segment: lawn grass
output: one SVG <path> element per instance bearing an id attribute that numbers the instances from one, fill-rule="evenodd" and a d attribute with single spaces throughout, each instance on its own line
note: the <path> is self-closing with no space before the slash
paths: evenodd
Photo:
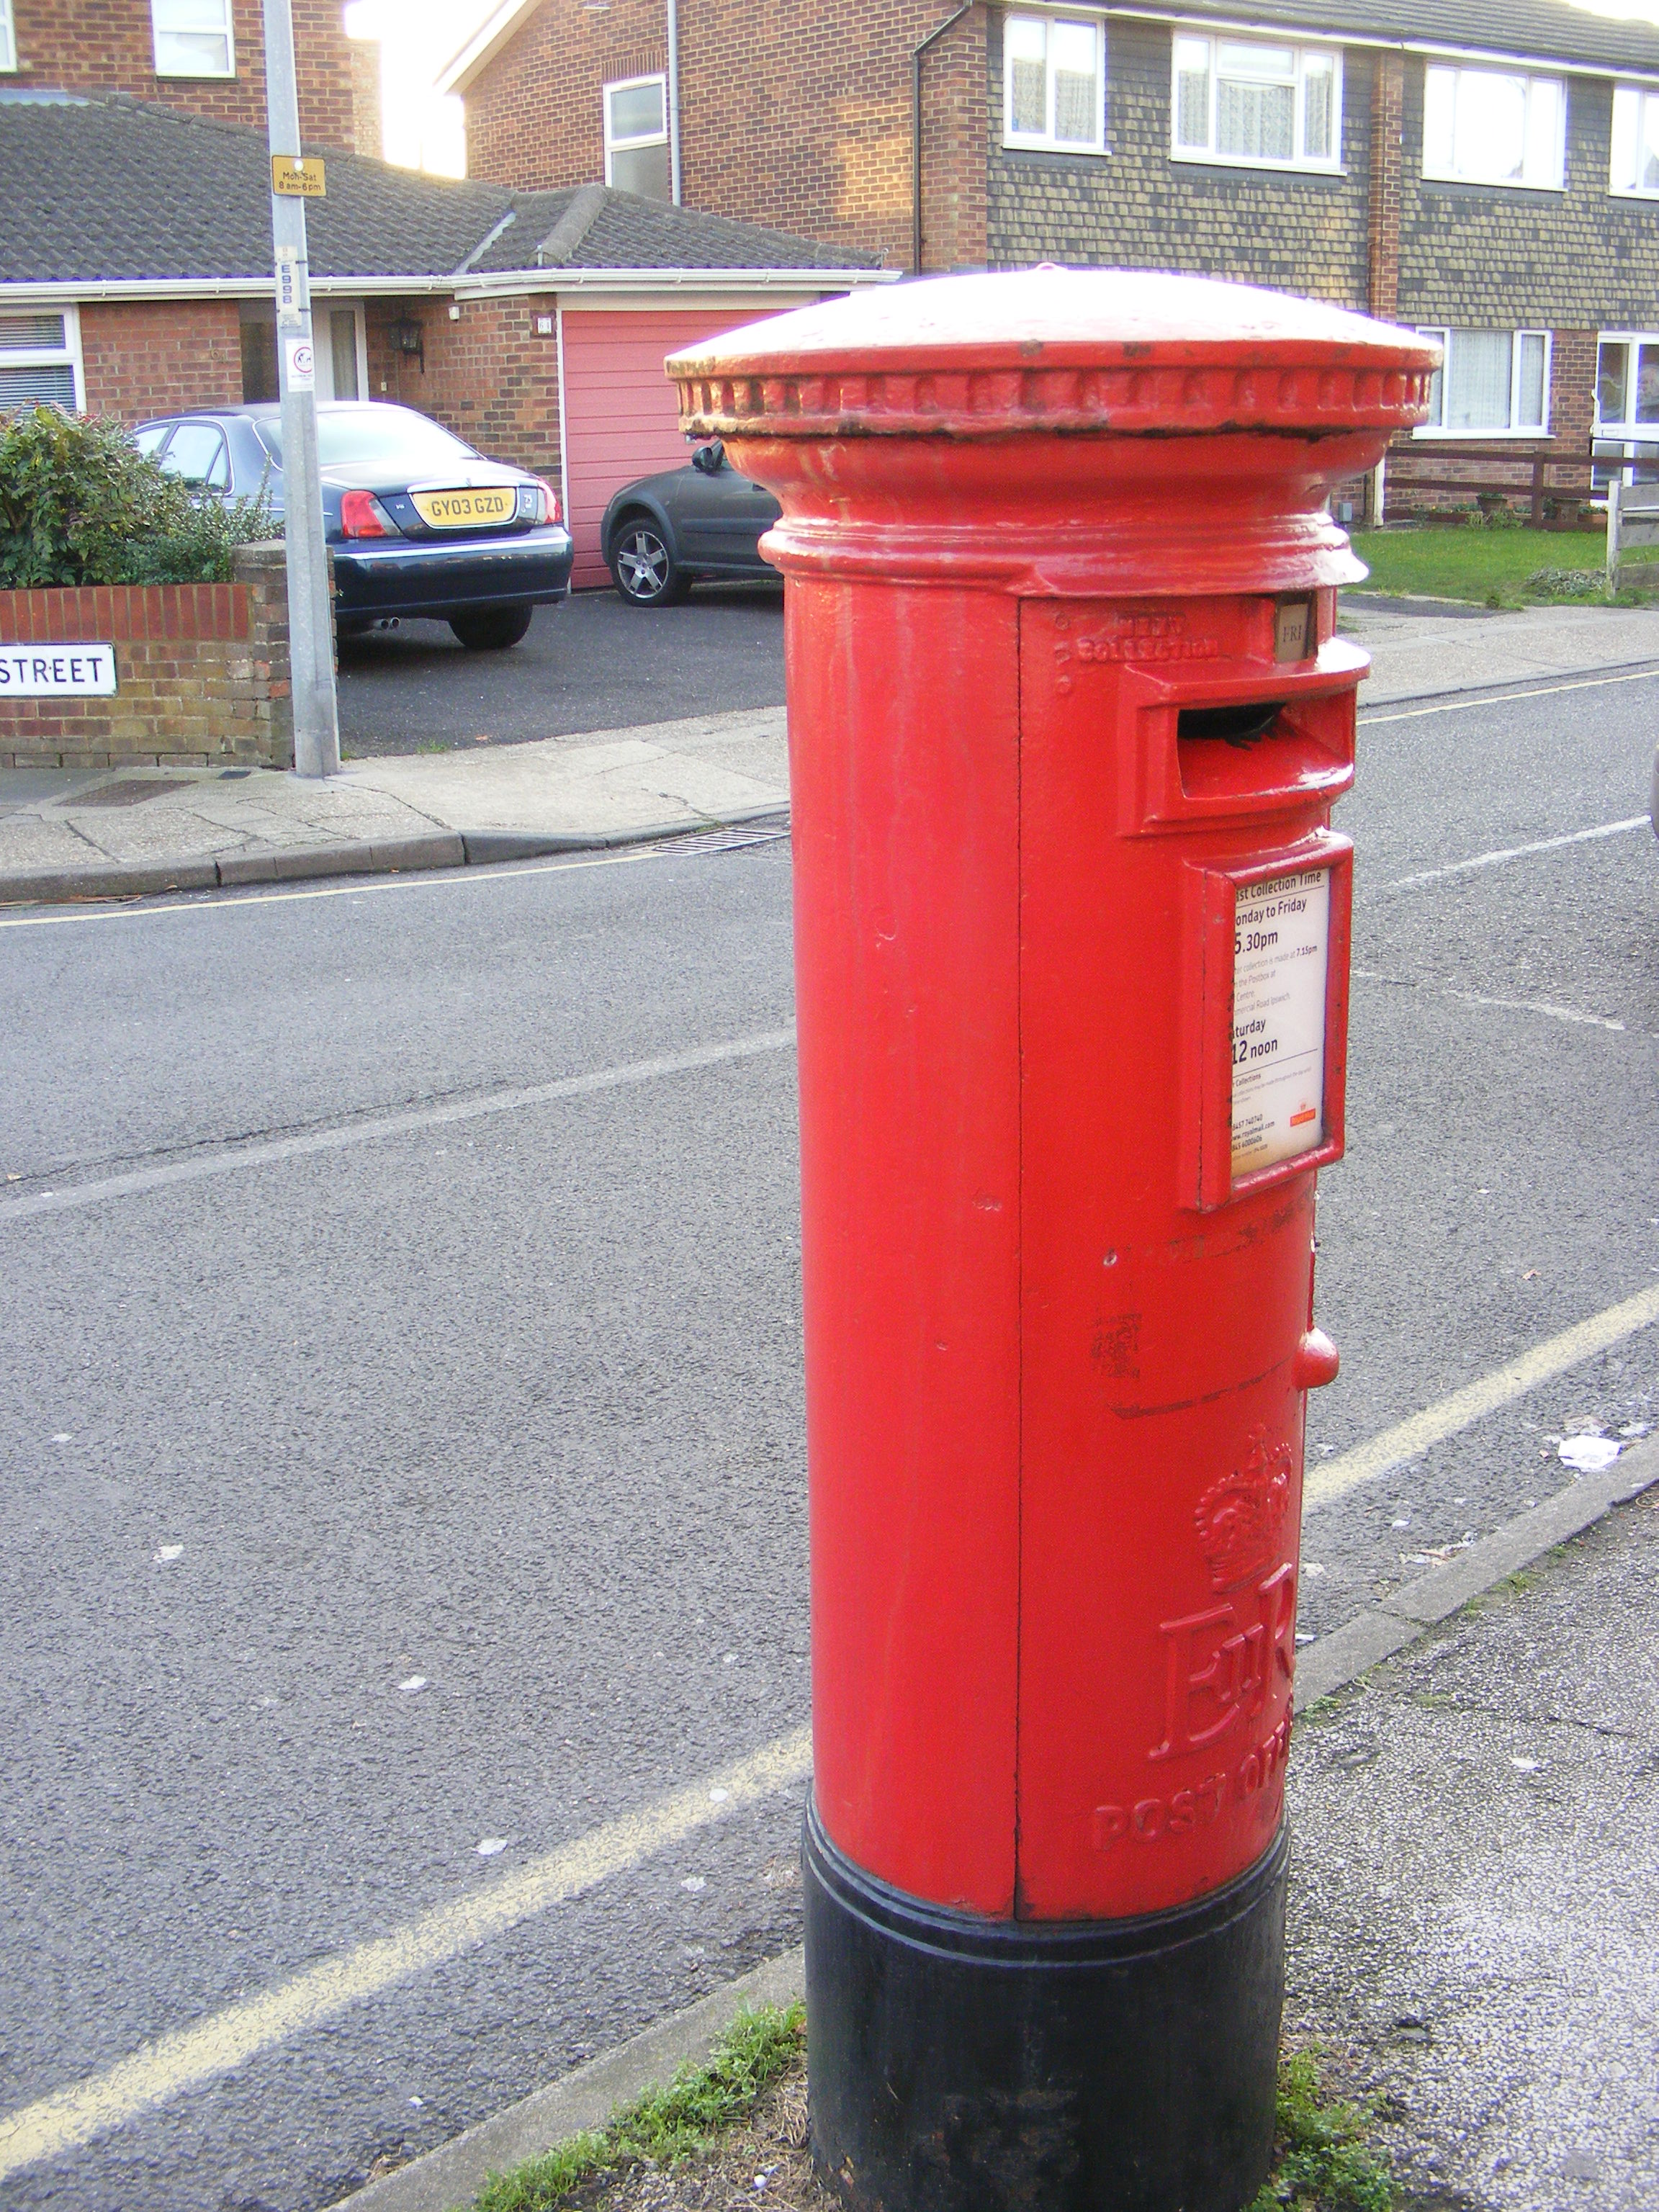
<path id="1" fill-rule="evenodd" d="M 1367 583 L 1347 588 L 1357 592 L 1440 597 L 1498 605 L 1599 599 L 1605 563 L 1605 539 L 1599 532 L 1542 532 L 1522 527 L 1426 526 L 1354 532 L 1353 548 L 1372 571 Z M 1659 582 L 1659 565 L 1638 568 L 1635 557 L 1626 559 L 1623 574 L 1640 583 Z M 1618 596 L 1620 604 L 1642 604 L 1647 595 L 1626 585 Z"/>

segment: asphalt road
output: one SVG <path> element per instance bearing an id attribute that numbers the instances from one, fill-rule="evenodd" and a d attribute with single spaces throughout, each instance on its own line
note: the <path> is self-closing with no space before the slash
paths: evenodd
<path id="1" fill-rule="evenodd" d="M 754 847 L 292 890 L 0 922 L 6 1388 L 1 1407 L 0 2122 L 129 2053 L 701 1780 L 805 1720 L 807 1663 L 792 1073 L 787 848 Z M 1659 851 L 1644 829 L 1396 887 L 1473 857 L 1638 814 L 1653 749 L 1659 678 L 1369 720 L 1357 793 L 1338 817 L 1359 845 L 1348 1158 L 1322 1188 L 1319 1316 L 1345 1350 L 1342 1377 L 1311 1405 L 1310 1459 L 1337 1453 L 1656 1279 L 1659 1244 L 1652 1114 L 1659 1032 Z M 793 1940 L 797 1797 L 782 1794 L 724 1821 L 59 2157 L 0 2179 L 7 2212 L 310 2212 Z M 1659 1330 L 1650 1330 L 1309 1520 L 1305 1626 L 1330 1627 L 1467 1531 L 1481 1532 L 1569 1480 L 1551 1438 L 1656 1419 Z M 8 1219 L 4 1202 L 126 1174 L 143 1188 Z M 283 1139 L 342 1133 L 395 1111 L 415 1118 L 362 1142 L 277 1155 Z M 632 1080 L 527 1102 L 520 1088 L 645 1064 Z M 445 1121 L 437 1109 L 495 1097 L 503 1110 Z M 686 1055 L 737 1041 L 749 1049 L 697 1067 Z"/>
<path id="2" fill-rule="evenodd" d="M 538 609 L 523 643 L 503 653 L 467 653 L 445 623 L 415 620 L 342 642 L 337 690 L 343 750 L 349 758 L 473 745 L 481 738 L 504 744 L 648 724 L 685 715 L 777 705 L 784 697 L 781 581 L 696 586 L 684 604 L 659 609 L 636 609 L 610 590 L 579 593 L 560 605 Z"/>

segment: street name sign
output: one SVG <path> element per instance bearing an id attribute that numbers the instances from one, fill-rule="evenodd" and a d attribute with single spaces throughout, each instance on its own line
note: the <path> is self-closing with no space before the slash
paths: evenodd
<path id="1" fill-rule="evenodd" d="M 115 695 L 118 689 L 114 646 L 111 644 L 76 642 L 0 647 L 0 697 L 100 696 Z"/>

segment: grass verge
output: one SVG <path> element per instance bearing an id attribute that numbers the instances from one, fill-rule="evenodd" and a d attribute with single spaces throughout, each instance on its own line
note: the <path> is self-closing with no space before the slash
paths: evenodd
<path id="1" fill-rule="evenodd" d="M 1387 2163 L 1365 2142 L 1373 2115 L 1352 2101 L 1327 2098 L 1316 2057 L 1306 2051 L 1283 2057 L 1279 2068 L 1274 2169 L 1249 2208 L 1251 2212 L 1393 2212 L 1397 2196 Z"/>
<path id="2" fill-rule="evenodd" d="M 1545 532 L 1514 526 L 1497 528 L 1479 526 L 1402 527 L 1353 532 L 1354 549 L 1372 570 L 1367 583 L 1349 588 L 1363 592 L 1449 598 L 1495 605 L 1516 605 L 1528 602 L 1605 600 L 1605 540 L 1599 532 Z M 1659 562 L 1639 563 L 1633 556 L 1623 567 L 1627 581 L 1613 604 L 1645 605 L 1652 586 L 1659 586 Z"/>
<path id="3" fill-rule="evenodd" d="M 540 2158 L 489 2179 L 471 2212 L 556 2212 L 576 2204 L 586 2212 L 637 2212 L 647 2202 L 659 2212 L 729 2201 L 721 2184 L 736 2180 L 744 2195 L 767 2183 L 766 2199 L 781 2212 L 817 2212 L 832 2203 L 807 2164 L 804 2122 L 792 2151 L 769 2088 L 792 2076 L 800 2089 L 806 2030 L 802 2006 L 768 2009 L 740 2014 L 705 2065 L 683 2067 L 670 2084 L 619 2112 L 605 2129 L 572 2137 Z M 1307 2050 L 1282 2057 L 1279 2069 L 1274 2167 L 1248 2212 L 1394 2212 L 1397 2200 L 1389 2166 L 1366 2142 L 1375 2115 L 1370 2108 L 1328 2094 L 1316 2055 Z M 761 2176 L 750 2178 L 757 2159 L 767 2161 Z"/>
<path id="4" fill-rule="evenodd" d="M 798 2002 L 785 2011 L 771 2007 L 741 2013 L 703 2065 L 684 2065 L 665 2087 L 653 2090 L 617 2113 L 605 2129 L 581 2133 L 505 2174 L 491 2175 L 476 2200 L 471 2212 L 555 2212 L 582 2184 L 632 2165 L 668 2166 L 707 2148 L 716 2134 L 748 2118 L 765 2090 L 803 2055 L 805 2042 L 805 2008 Z"/>

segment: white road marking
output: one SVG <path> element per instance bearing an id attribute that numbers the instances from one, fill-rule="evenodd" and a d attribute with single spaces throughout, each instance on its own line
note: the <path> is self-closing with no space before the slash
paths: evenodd
<path id="1" fill-rule="evenodd" d="M 212 2081 L 293 2037 L 331 2021 L 348 2008 L 449 1962 L 555 1905 L 568 1901 L 738 1810 L 803 1782 L 811 1772 L 811 1730 L 802 1726 L 724 1770 L 538 1858 L 506 1878 L 434 1908 L 388 1936 L 362 1943 L 185 2028 L 160 2038 L 100 2072 L 0 2118 L 0 2179 L 73 2150 L 183 2092 Z"/>
<path id="2" fill-rule="evenodd" d="M 792 1731 L 729 1767 L 532 1862 L 513 1875 L 430 1911 L 389 1936 L 358 1945 L 191 2026 L 156 2039 L 107 2069 L 0 2118 L 0 2178 L 72 2151 L 165 2101 L 209 2081 L 362 2002 L 447 1963 L 646 1860 L 724 1816 L 807 1779 L 812 1765 L 810 1729 Z M 1304 1504 L 1322 1505 L 1425 1450 L 1566 1370 L 1659 1320 L 1659 1285 L 1587 1320 L 1307 1476 Z"/>
<path id="3" fill-rule="evenodd" d="M 269 1164 L 353 1147 L 406 1134 L 635 1085 L 667 1076 L 776 1052 L 793 1047 L 796 1033 L 792 1026 L 542 1084 L 375 1116 L 285 1138 L 226 1148 L 147 1169 L 0 1201 L 0 1225 Z"/>
<path id="4" fill-rule="evenodd" d="M 1659 667 L 1649 667 L 1632 672 L 1547 684 L 1528 690 L 1517 690 L 1498 696 L 1481 695 L 1463 696 L 1429 705 L 1392 712 L 1361 713 L 1359 721 L 1364 727 L 1487 707 L 1521 702 L 1534 698 L 1659 678 Z"/>
<path id="5" fill-rule="evenodd" d="M 1367 889 L 1373 891 L 1399 890 L 1508 863 L 1522 858 L 1584 842 L 1602 840 L 1650 826 L 1650 817 L 1646 814 L 1491 852 Z"/>
<path id="6" fill-rule="evenodd" d="M 1326 1464 L 1308 1470 L 1304 1481 L 1304 1509 L 1327 1504 L 1385 1472 L 1416 1458 L 1540 1386 L 1659 1321 L 1659 1285 L 1655 1285 L 1596 1314 Z"/>
<path id="7" fill-rule="evenodd" d="M 244 892 L 237 886 L 196 892 L 147 895 L 142 902 L 93 903 L 35 913 L 0 915 L 0 929 L 143 921 L 188 914 L 210 913 L 222 915 L 271 904 L 491 884 L 507 879 L 629 866 L 709 849 L 703 842 L 719 824 L 702 830 L 689 823 L 684 835 L 601 854 L 528 863 L 480 863 L 466 866 L 380 875 L 356 874 L 292 890 Z M 724 851 L 781 841 L 788 836 L 787 829 L 746 830 L 738 824 L 717 849 Z"/>
<path id="8" fill-rule="evenodd" d="M 1600 1027 L 1612 1032 L 1625 1033 L 1626 1025 L 1621 1021 L 1547 1001 L 1522 1000 L 1485 995 L 1444 986 L 1389 975 L 1382 972 L 1355 968 L 1351 972 L 1356 981 L 1375 981 L 1397 988 L 1425 992 L 1468 1005 L 1499 1010 L 1525 1012 L 1579 1024 Z"/>

